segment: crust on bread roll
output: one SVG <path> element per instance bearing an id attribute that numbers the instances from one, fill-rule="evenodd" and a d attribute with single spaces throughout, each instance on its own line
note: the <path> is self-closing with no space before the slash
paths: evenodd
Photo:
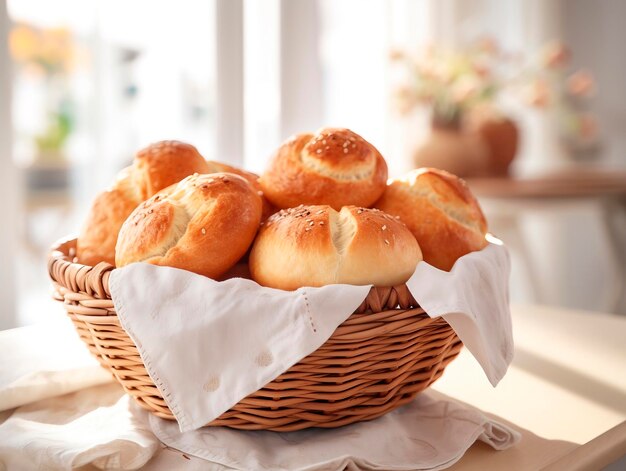
<path id="1" fill-rule="evenodd" d="M 77 257 L 80 263 L 94 265 L 103 261 L 115 265 L 115 247 L 119 231 L 124 221 L 139 204 L 161 190 L 194 173 L 208 173 L 208 165 L 194 146 L 177 141 L 161 141 L 150 145 L 137 153 L 133 165 L 122 170 L 112 188 L 99 194 L 94 201 L 77 240 Z"/>
<path id="2" fill-rule="evenodd" d="M 277 208 L 295 207 L 300 204 L 311 205 L 327 204 L 339 211 L 344 206 L 351 205 L 369 207 L 383 194 L 387 177 L 387 166 L 385 160 L 374 146 L 352 131 L 340 128 L 323 128 L 315 134 L 307 133 L 296 135 L 282 144 L 273 157 L 268 167 L 259 180 L 265 195 Z"/>
<path id="3" fill-rule="evenodd" d="M 214 161 L 207 160 L 208 171 L 205 173 L 233 173 L 243 177 L 256 189 L 260 189 L 260 184 L 258 183 L 259 175 L 230 165 L 222 162 Z"/>
<path id="4" fill-rule="evenodd" d="M 344 207 L 338 212 L 328 205 L 315 205 L 283 210 L 269 218 L 262 227 L 255 241 L 250 256 L 250 271 L 253 279 L 264 286 L 286 290 L 293 290 L 305 286 L 320 286 L 339 283 L 358 285 L 394 286 L 406 282 L 414 272 L 416 265 L 422 258 L 419 246 L 404 224 L 397 219 L 381 211 L 352 206 Z"/>
<path id="5" fill-rule="evenodd" d="M 222 172 L 233 173 L 241 176 L 247 180 L 251 185 L 258 192 L 262 199 L 263 204 L 262 221 L 265 221 L 271 215 L 277 211 L 267 198 L 265 196 L 259 182 L 259 176 L 252 172 L 237 168 L 221 162 L 213 161 L 207 161 L 209 169 L 208 173 L 215 173 Z"/>
<path id="6" fill-rule="evenodd" d="M 195 174 L 164 190 L 138 206 L 124 223 L 120 231 L 116 248 L 116 260 L 118 268 L 134 262 L 145 262 L 157 265 L 176 267 L 213 278 L 217 278 L 232 268 L 248 249 L 259 227 L 262 203 L 258 194 L 243 177 L 228 172 L 202 175 Z"/>
<path id="7" fill-rule="evenodd" d="M 174 140 L 167 140 L 154 143 L 139 151 L 136 155 L 134 163 L 135 179 L 142 196 L 142 201 L 147 199 L 161 190 L 179 182 L 184 178 L 195 173 L 204 174 L 209 172 L 209 167 L 207 163 L 194 146 L 186 143 Z"/>
<path id="8" fill-rule="evenodd" d="M 381 199 L 376 203 L 376 207 L 392 215 L 400 217 L 418 241 L 423 253 L 424 261 L 440 269 L 449 271 L 458 258 L 470 252 L 480 250 L 486 246 L 487 223 L 479 204 L 463 180 L 445 171 L 431 168 L 420 168 L 412 171 L 400 178 L 390 180 L 386 190 Z"/>
<path id="9" fill-rule="evenodd" d="M 141 201 L 141 197 L 132 179 L 132 167 L 127 167 L 120 172 L 112 188 L 99 194 L 94 201 L 83 225 L 77 241 L 77 257 L 81 264 L 93 266 L 100 262 L 104 262 L 114 265 L 115 261 L 114 251 L 119 231 L 124 221 Z"/>

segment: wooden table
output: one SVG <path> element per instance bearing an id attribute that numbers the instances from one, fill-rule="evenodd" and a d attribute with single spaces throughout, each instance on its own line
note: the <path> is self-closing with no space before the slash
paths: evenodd
<path id="1" fill-rule="evenodd" d="M 579 169 L 566 170 L 528 178 L 482 178 L 468 179 L 471 188 L 479 197 L 517 199 L 575 198 L 593 196 L 604 196 L 619 199 L 626 199 L 626 171 L 620 170 Z"/>
<path id="2" fill-rule="evenodd" d="M 476 361 L 464 350 L 457 360 L 451 363 L 440 380 L 434 384 L 433 389 L 479 408 L 522 431 L 523 440 L 516 448 L 494 453 L 482 444 L 475 444 L 453 470 L 503 469 L 512 470 L 536 470 L 560 460 L 564 463 L 576 456 L 578 461 L 556 469 L 578 470 L 587 469 L 600 469 L 626 453 L 626 319 L 620 316 L 535 306 L 513 306 L 515 357 L 508 373 L 495 389 L 485 379 Z"/>
<path id="3" fill-rule="evenodd" d="M 488 216 L 490 225 L 511 248 L 519 253 L 524 261 L 528 284 L 532 287 L 534 301 L 541 304 L 546 303 L 548 298 L 538 276 L 538 271 L 533 262 L 532 254 L 521 227 L 521 218 L 527 211 L 538 209 L 557 215 L 562 209 L 585 202 L 594 204 L 600 212 L 603 229 L 611 255 L 609 263 L 613 265 L 614 276 L 611 282 L 609 295 L 598 309 L 619 313 L 626 314 L 626 243 L 621 232 L 620 221 L 626 214 L 626 170 L 602 170 L 590 168 L 577 168 L 571 170 L 530 178 L 517 179 L 513 178 L 480 178 L 467 180 L 471 189 L 481 201 Z"/>

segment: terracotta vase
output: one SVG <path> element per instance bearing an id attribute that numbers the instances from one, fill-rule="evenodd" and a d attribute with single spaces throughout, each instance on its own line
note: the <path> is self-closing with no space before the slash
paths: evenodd
<path id="1" fill-rule="evenodd" d="M 416 167 L 432 167 L 442 169 L 464 178 L 484 175 L 488 156 L 488 149 L 480 137 L 473 133 L 468 133 L 463 130 L 458 122 L 444 123 L 433 120 L 430 135 L 414 150 L 413 162 Z"/>
<path id="2" fill-rule="evenodd" d="M 499 114 L 485 114 L 471 117 L 468 121 L 466 127 L 469 132 L 481 138 L 487 147 L 488 151 L 488 156 L 485 171 L 489 176 L 507 176 L 510 172 L 510 167 L 516 156 L 518 150 L 519 140 L 519 131 L 517 126 L 514 121 L 507 117 Z"/>

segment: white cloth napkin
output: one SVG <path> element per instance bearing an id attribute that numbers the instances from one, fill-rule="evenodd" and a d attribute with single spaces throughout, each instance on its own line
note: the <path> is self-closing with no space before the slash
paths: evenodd
<path id="1" fill-rule="evenodd" d="M 0 469 L 15 470 L 38 469 L 72 469 L 89 464 L 105 469 L 138 469 L 152 457 L 159 445 L 148 424 L 147 413 L 134 406 L 129 407 L 129 399 L 113 378 L 91 355 L 77 335 L 71 322 L 64 316 L 54 321 L 0 332 L 0 412 Z"/>
<path id="2" fill-rule="evenodd" d="M 148 462 L 161 445 L 150 429 L 147 416 L 148 412 L 128 403 L 132 401 L 117 384 L 107 384 L 56 397 L 52 397 L 18 408 L 0 426 L 0 468 L 9 470 L 56 469 L 74 469 L 82 466 L 91 465 L 101 469 L 124 470 L 138 469 Z M 69 379 L 73 373 L 64 373 Z"/>
<path id="3" fill-rule="evenodd" d="M 487 236 L 491 242 L 483 251 L 471 253 L 459 259 L 450 272 L 441 271 L 425 263 L 418 264 L 415 273 L 406 284 L 420 306 L 432 317 L 443 316 L 479 363 L 494 388 L 505 374 L 513 358 L 514 348 L 508 290 L 510 267 L 510 258 L 508 252 L 497 238 Z"/>
<path id="4" fill-rule="evenodd" d="M 320 288 L 302 288 L 293 293 L 261 287 L 253 281 L 238 278 L 219 282 L 182 270 L 139 263 L 113 271 L 110 280 L 111 293 L 121 323 L 136 344 L 147 369 L 179 423 L 181 432 L 196 429 L 213 420 L 248 395 L 259 389 L 323 344 L 337 327 L 357 308 L 369 291 L 369 286 L 333 285 Z M 508 294 L 509 259 L 505 248 L 497 241 L 481 251 L 460 258 L 449 274 L 422 262 L 408 284 L 413 295 L 431 317 L 444 316 L 480 363 L 493 384 L 499 381 L 511 360 L 513 349 Z"/>
<path id="5" fill-rule="evenodd" d="M 0 411 L 10 409 L 39 400 L 75 391 L 87 387 L 114 381 L 112 375 L 100 366 L 79 339 L 69 319 L 65 316 L 56 321 L 12 330 L 0 331 L 0 369 Z"/>
<path id="6" fill-rule="evenodd" d="M 407 470 L 438 470 L 447 468 L 460 459 L 468 448 L 477 440 L 485 442 L 496 450 L 504 450 L 520 441 L 520 434 L 505 425 L 489 419 L 480 411 L 453 401 L 435 399 L 431 391 L 419 395 L 414 401 L 375 420 L 329 430 L 313 429 L 287 433 L 235 431 L 224 427 L 210 427 L 188 432 L 180 432 L 175 423 L 150 416 L 150 423 L 153 431 L 162 442 L 171 447 L 221 466 L 209 469 L 314 471 L 351 469 L 396 471 Z"/>

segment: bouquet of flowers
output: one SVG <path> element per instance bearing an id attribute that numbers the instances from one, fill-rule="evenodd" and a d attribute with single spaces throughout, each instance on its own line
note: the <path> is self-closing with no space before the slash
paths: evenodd
<path id="1" fill-rule="evenodd" d="M 494 39 L 485 37 L 471 43 L 464 49 L 451 49 L 440 46 L 430 45 L 417 55 L 405 50 L 395 49 L 390 52 L 390 59 L 402 69 L 401 84 L 394 89 L 394 101 L 396 109 L 402 114 L 407 114 L 416 108 L 425 106 L 431 108 L 433 125 L 460 128 L 465 118 L 472 113 L 501 117 L 495 106 L 497 99 L 507 93 L 525 105 L 551 113 L 556 119 L 559 135 L 565 144 L 578 148 L 596 145 L 598 140 L 598 126 L 596 118 L 589 112 L 588 100 L 595 92 L 596 86 L 592 75 L 588 70 L 569 71 L 571 54 L 565 45 L 557 41 L 546 44 L 539 52 L 525 59 L 521 54 L 502 50 Z"/>

